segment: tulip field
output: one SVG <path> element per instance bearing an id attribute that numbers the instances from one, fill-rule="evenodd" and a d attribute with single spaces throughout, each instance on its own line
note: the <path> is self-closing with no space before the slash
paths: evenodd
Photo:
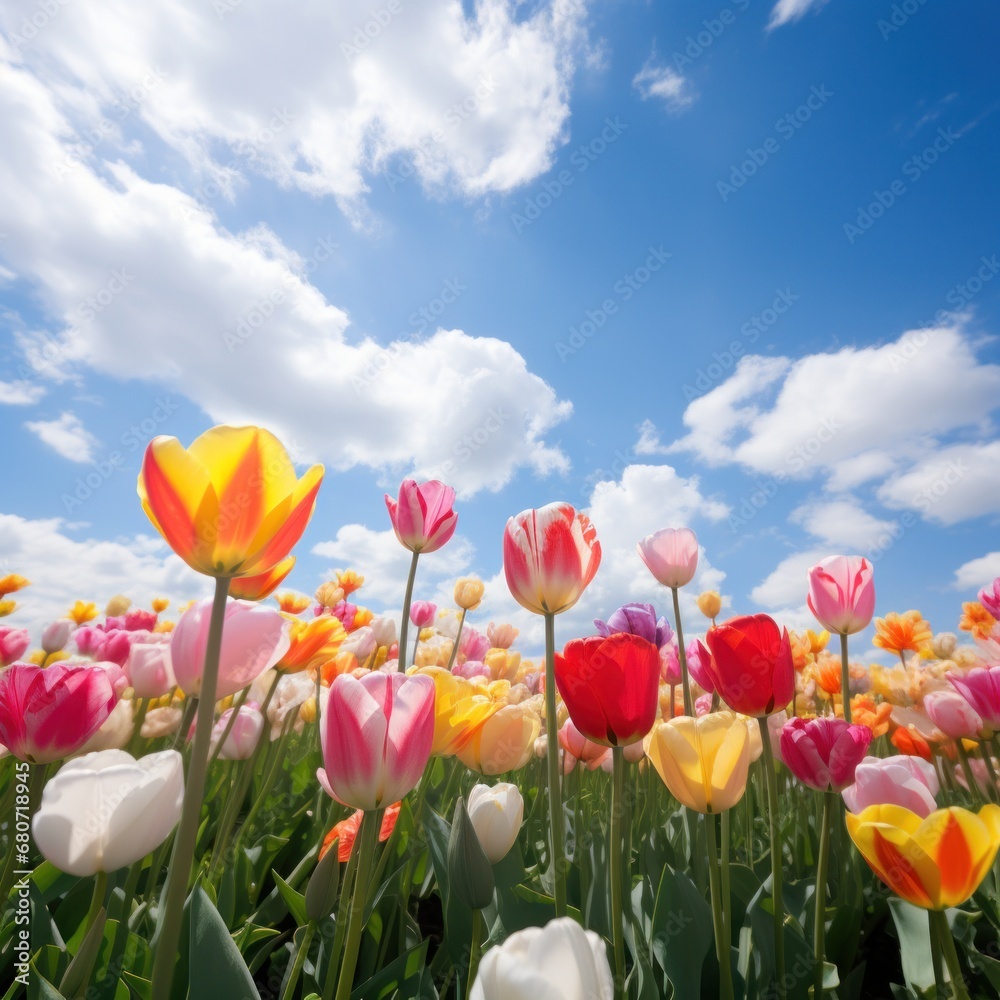
<path id="1" fill-rule="evenodd" d="M 0 579 L 0 997 L 45 1000 L 375 1000 L 418 997 L 481 1000 L 1000 998 L 1000 579 L 955 607 L 954 631 L 935 631 L 918 610 L 883 608 L 868 559 L 830 553 L 801 582 L 816 627 L 796 632 L 749 607 L 724 620 L 719 593 L 697 594 L 698 615 L 683 610 L 679 596 L 694 578 L 700 550 L 693 531 L 675 524 L 636 541 L 637 554 L 661 588 L 661 606 L 625 602 L 585 635 L 567 634 L 561 623 L 601 568 L 600 528 L 566 502 L 524 511 L 496 529 L 509 594 L 544 623 L 545 652 L 522 656 L 517 627 L 482 616 L 483 581 L 457 579 L 450 608 L 417 599 L 422 565 L 450 542 L 461 512 L 449 485 L 406 480 L 380 513 L 411 560 L 399 618 L 365 608 L 364 565 L 338 572 L 310 598 L 282 589 L 325 476 L 321 465 L 299 474 L 280 441 L 262 428 L 215 426 L 189 445 L 161 436 L 148 443 L 138 477 L 138 501 L 171 550 L 214 585 L 214 597 L 177 607 L 168 594 L 141 608 L 124 596 L 84 595 L 38 635 L 17 625 L 32 584 L 14 572 Z M 862 636 L 873 622 L 877 663 Z"/>

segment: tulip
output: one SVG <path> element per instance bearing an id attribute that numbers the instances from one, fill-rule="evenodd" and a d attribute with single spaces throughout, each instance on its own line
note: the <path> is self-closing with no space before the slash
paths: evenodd
<path id="1" fill-rule="evenodd" d="M 559 743 L 565 752 L 588 766 L 588 770 L 594 770 L 599 767 L 606 756 L 608 748 L 604 745 L 596 743 L 586 738 L 575 725 L 571 719 L 567 719 L 559 731 Z"/>
<path id="2" fill-rule="evenodd" d="M 595 575 L 601 559 L 601 550 L 594 527 L 586 516 L 577 512 L 570 504 L 556 502 L 535 510 L 526 510 L 508 520 L 503 539 L 504 570 L 510 592 L 521 606 L 536 614 L 558 614 L 574 606 Z"/>
<path id="3" fill-rule="evenodd" d="M 131 699 L 121 698 L 116 704 L 109 716 L 97 731 L 77 752 L 81 755 L 112 749 L 122 749 L 126 748 L 134 732 L 133 704 Z"/>
<path id="4" fill-rule="evenodd" d="M 249 576 L 235 578 L 230 581 L 228 590 L 229 596 L 237 599 L 255 602 L 263 600 L 272 594 L 286 579 L 296 564 L 295 556 L 289 556 L 262 573 Z"/>
<path id="5" fill-rule="evenodd" d="M 805 784 L 818 791 L 841 792 L 855 781 L 855 770 L 866 754 L 872 738 L 871 730 L 865 726 L 848 724 L 844 719 L 820 717 L 812 719 L 793 718 L 782 727 L 780 739 L 781 758 L 794 775 Z"/>
<path id="6" fill-rule="evenodd" d="M 487 629 L 487 638 L 492 648 L 509 649 L 516 640 L 520 630 L 509 624 L 503 624 L 497 625 L 491 621 Z"/>
<path id="7" fill-rule="evenodd" d="M 701 593 L 696 600 L 699 609 L 704 616 L 713 622 L 721 610 L 722 604 L 722 597 L 717 591 L 709 590 Z"/>
<path id="8" fill-rule="evenodd" d="M 17 592 L 22 589 L 30 585 L 30 581 L 19 574 L 15 573 L 9 573 L 0 577 L 0 597 L 4 597 L 8 594 Z"/>
<path id="9" fill-rule="evenodd" d="M 280 611 L 287 614 L 296 615 L 300 614 L 309 608 L 312 602 L 308 596 L 296 593 L 292 591 L 287 591 L 274 595 Z"/>
<path id="10" fill-rule="evenodd" d="M 742 714 L 759 717 L 781 710 L 790 702 L 794 691 L 794 672 L 787 629 L 780 629 L 767 614 L 734 618 L 709 630 L 707 641 L 711 654 L 711 670 L 716 689 L 729 707 Z"/>
<path id="11" fill-rule="evenodd" d="M 935 690 L 927 693 L 923 700 L 923 708 L 931 722 L 947 736 L 954 740 L 969 739 L 978 739 L 983 727 L 983 720 L 963 695 L 954 690 Z"/>
<path id="12" fill-rule="evenodd" d="M 875 874 L 895 893 L 914 905 L 931 910 L 940 910 L 961 905 L 974 893 L 989 870 L 1000 845 L 1000 806 L 986 805 L 976 814 L 958 807 L 936 810 L 925 818 L 895 804 L 869 806 L 859 814 L 847 813 L 846 818 L 849 834 Z"/>
<path id="13" fill-rule="evenodd" d="M 747 725 L 735 713 L 723 711 L 696 718 L 683 716 L 658 724 L 644 739 L 646 753 L 666 786 L 681 803 L 697 812 L 706 813 L 721 812 L 732 807 L 742 798 L 746 785 L 750 760 L 750 741 Z"/>
<path id="14" fill-rule="evenodd" d="M 434 622 L 437 612 L 437 605 L 429 601 L 415 601 L 411 603 L 409 616 L 411 621 L 419 629 L 430 627 Z"/>
<path id="15" fill-rule="evenodd" d="M 182 709 L 174 706 L 152 708 L 148 711 L 142 722 L 140 734 L 143 739 L 154 739 L 174 734 L 179 729 L 183 714 Z"/>
<path id="16" fill-rule="evenodd" d="M 278 662 L 288 649 L 290 641 L 285 628 L 286 620 L 277 610 L 242 601 L 228 601 L 226 605 L 218 677 L 214 698 L 221 699 L 237 692 L 248 685 L 261 673 Z M 187 696 L 198 696 L 201 691 L 213 602 L 209 599 L 197 602 L 183 613 L 171 635 L 170 646 L 173 669 L 178 684 Z"/>
<path id="17" fill-rule="evenodd" d="M 691 676 L 704 691 L 710 694 L 715 694 L 715 683 L 713 677 L 711 665 L 711 654 L 703 642 L 698 638 L 688 643 L 686 648 L 688 668 Z"/>
<path id="18" fill-rule="evenodd" d="M 300 619 L 293 615 L 283 615 L 288 636 L 288 647 L 274 664 L 276 670 L 288 673 L 308 671 L 315 671 L 337 654 L 347 636 L 343 626 L 339 619 L 331 615 L 324 615 L 307 620 Z"/>
<path id="19" fill-rule="evenodd" d="M 513 933 L 500 945 L 495 946 L 483 955 L 469 1000 L 573 1000 L 614 1000 L 614 986 L 603 940 L 594 931 L 584 931 L 574 919 L 563 917 L 552 920 L 544 928 L 532 927 Z"/>
<path id="20" fill-rule="evenodd" d="M 664 616 L 657 619 L 653 605 L 640 603 L 631 603 L 623 606 L 613 613 L 606 622 L 595 618 L 594 624 L 599 634 L 605 637 L 621 632 L 637 635 L 661 649 L 673 639 L 673 632 Z"/>
<path id="21" fill-rule="evenodd" d="M 541 731 L 541 722 L 535 711 L 525 704 L 507 704 L 490 714 L 483 724 L 470 730 L 469 736 L 456 751 L 456 756 L 466 767 L 486 775 L 494 775 L 517 770 L 525 766 L 531 757 L 535 740 Z"/>
<path id="22" fill-rule="evenodd" d="M 963 675 L 951 673 L 946 675 L 948 680 L 981 718 L 984 737 L 991 736 L 1000 729 L 1000 665 L 987 668 L 978 667 Z"/>
<path id="23" fill-rule="evenodd" d="M 0 667 L 6 667 L 20 659 L 30 645 L 30 635 L 27 629 L 4 626 L 0 628 Z"/>
<path id="24" fill-rule="evenodd" d="M 349 816 L 334 825 L 324 839 L 319 855 L 319 861 L 323 858 L 336 839 L 338 847 L 338 860 L 343 863 L 350 860 L 355 841 L 363 820 L 364 810 L 357 810 Z M 387 807 L 384 812 L 378 838 L 380 842 L 388 841 L 396 824 L 402 804 L 398 802 Z"/>
<path id="25" fill-rule="evenodd" d="M 260 712 L 260 706 L 255 702 L 247 701 L 239 710 L 236 718 L 218 754 L 218 758 L 224 760 L 246 760 L 252 755 L 258 744 L 263 730 L 264 719 Z M 234 709 L 230 708 L 226 710 L 215 724 L 212 734 L 211 751 L 214 752 L 228 725 Z"/>
<path id="26" fill-rule="evenodd" d="M 176 750 L 167 750 L 137 759 L 121 750 L 111 749 L 89 754 L 66 763 L 45 785 L 40 806 L 32 820 L 32 833 L 39 850 L 54 866 L 69 874 L 84 877 L 100 872 L 111 872 L 139 861 L 160 845 L 174 828 L 180 816 L 184 790 L 183 760 Z"/>
<path id="27" fill-rule="evenodd" d="M 98 615 L 98 607 L 92 602 L 87 602 L 80 600 L 76 600 L 74 604 L 67 613 L 67 617 L 73 621 L 77 626 L 81 626 L 97 617 Z"/>
<path id="28" fill-rule="evenodd" d="M 483 598 L 485 587 L 483 581 L 477 578 L 460 578 L 455 585 L 453 595 L 456 606 L 464 611 L 474 610 L 478 608 Z"/>
<path id="29" fill-rule="evenodd" d="M 449 541 L 456 528 L 458 516 L 454 511 L 455 490 L 435 479 L 418 485 L 413 479 L 407 479 L 400 486 L 398 501 L 386 494 L 385 499 L 394 531 L 401 544 L 414 553 L 436 551 Z"/>
<path id="30" fill-rule="evenodd" d="M 939 783 L 933 765 L 919 758 L 911 756 L 895 756 L 886 758 L 867 757 L 857 765 L 854 784 L 844 789 L 842 795 L 848 810 L 858 815 L 870 806 L 895 804 L 924 818 L 937 808 L 935 797 L 939 790 Z"/>
<path id="31" fill-rule="evenodd" d="M 271 726 L 269 739 L 273 742 L 278 739 L 284 731 L 287 719 L 294 713 L 296 717 L 292 727 L 297 732 L 303 732 L 304 722 L 301 716 L 301 711 L 311 698 L 315 697 L 316 685 L 308 675 L 300 672 L 288 674 L 281 674 L 266 708 L 267 719 Z M 323 689 L 326 694 L 329 689 Z"/>
<path id="32" fill-rule="evenodd" d="M 995 619 L 1000 620 L 1000 577 L 996 577 L 990 585 L 980 590 L 978 596 L 979 602 L 990 614 Z"/>
<path id="33" fill-rule="evenodd" d="M 375 672 L 358 680 L 350 675 L 339 675 L 331 685 L 328 703 L 321 722 L 321 740 L 324 766 L 316 773 L 321 785 L 330 796 L 356 809 L 374 810 L 401 799 L 417 784 L 430 755 L 434 733 L 435 682 L 425 676 Z"/>
<path id="34" fill-rule="evenodd" d="M 137 487 L 145 513 L 174 551 L 195 570 L 211 577 L 252 577 L 265 573 L 287 557 L 307 526 L 323 476 L 323 466 L 313 465 L 300 480 L 284 447 L 269 431 L 255 427 L 217 426 L 199 436 L 187 450 L 174 437 L 158 436 L 147 447 Z"/>
<path id="35" fill-rule="evenodd" d="M 63 650 L 66 645 L 74 628 L 74 623 L 68 619 L 57 619 L 48 625 L 42 633 L 41 646 L 45 653 L 50 654 Z"/>
<path id="36" fill-rule="evenodd" d="M 138 698 L 156 698 L 168 693 L 176 684 L 171 657 L 171 649 L 169 643 L 136 643 L 131 646 L 125 668 L 130 684 Z"/>
<path id="37" fill-rule="evenodd" d="M 617 633 L 605 638 L 598 636 L 571 641 L 555 659 L 555 677 L 559 691 L 576 726 L 588 739 L 606 746 L 623 746 L 643 738 L 654 725 L 658 700 L 660 664 L 658 647 L 638 636 L 628 633 Z"/>
<path id="38" fill-rule="evenodd" d="M 678 529 L 666 528 L 647 536 L 637 543 L 637 551 L 652 575 L 662 584 L 672 589 L 683 587 L 693 579 L 697 568 L 699 551 L 696 535 L 691 529 L 685 528 Z"/>
<path id="39" fill-rule="evenodd" d="M 0 741 L 20 760 L 38 764 L 48 763 L 76 753 L 93 736 L 109 717 L 117 701 L 111 677 L 101 666 L 56 664 L 48 668 L 16 663 L 0 672 Z"/>

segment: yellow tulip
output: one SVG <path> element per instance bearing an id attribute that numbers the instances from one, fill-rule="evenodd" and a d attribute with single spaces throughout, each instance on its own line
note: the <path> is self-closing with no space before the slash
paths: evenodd
<path id="1" fill-rule="evenodd" d="M 873 871 L 892 891 L 912 904 L 931 910 L 941 910 L 962 904 L 974 893 L 991 867 L 1000 845 L 1000 806 L 988 804 L 976 814 L 956 806 L 937 810 L 924 818 L 897 804 L 870 805 L 858 815 L 847 813 L 846 822 L 850 836 Z"/>
<path id="2" fill-rule="evenodd" d="M 475 610 L 479 605 L 483 597 L 485 586 L 482 580 L 475 578 L 460 578 L 455 584 L 453 596 L 456 604 L 459 608 L 466 610 Z"/>
<path id="3" fill-rule="evenodd" d="M 537 714 L 524 704 L 504 704 L 487 718 L 483 724 L 472 731 L 469 738 L 457 751 L 457 757 L 466 767 L 487 775 L 494 775 L 516 770 L 524 766 L 533 755 L 534 743 L 541 730 L 541 722 Z"/>
<path id="4" fill-rule="evenodd" d="M 67 617 L 72 619 L 79 627 L 94 619 L 98 616 L 98 609 L 96 603 L 77 600 L 67 613 Z"/>
<path id="5" fill-rule="evenodd" d="M 744 795 L 750 760 L 750 746 L 749 733 L 745 721 L 733 712 L 716 712 L 699 718 L 678 717 L 656 725 L 643 741 L 646 753 L 670 792 L 685 806 L 702 813 L 716 813 L 731 808 Z"/>
<path id="6" fill-rule="evenodd" d="M 17 602 L 10 600 L 0 600 L 0 617 L 5 617 L 13 613 L 17 606 Z"/>
<path id="7" fill-rule="evenodd" d="M 105 615 L 108 617 L 115 617 L 123 615 L 130 608 L 132 603 L 131 599 L 121 594 L 116 594 L 108 602 L 105 609 Z"/>
<path id="8" fill-rule="evenodd" d="M 218 426 L 202 434 L 186 450 L 175 437 L 155 437 L 146 449 L 137 487 L 146 515 L 175 552 L 196 571 L 215 577 L 254 577 L 263 575 L 285 559 L 301 536 L 311 516 L 324 471 L 322 465 L 314 465 L 298 479 L 291 458 L 276 437 L 262 428 Z"/>
<path id="9" fill-rule="evenodd" d="M 0 576 L 0 597 L 4 597 L 9 594 L 16 592 L 30 585 L 30 581 L 16 572 Z"/>
<path id="10" fill-rule="evenodd" d="M 696 600 L 699 609 L 704 616 L 709 619 L 714 620 L 720 612 L 722 605 L 721 595 L 715 591 L 709 590 L 700 594 Z"/>
<path id="11" fill-rule="evenodd" d="M 312 602 L 308 596 L 296 593 L 292 591 L 286 591 L 276 595 L 276 599 L 278 603 L 280 610 L 286 614 L 297 615 L 306 610 Z"/>

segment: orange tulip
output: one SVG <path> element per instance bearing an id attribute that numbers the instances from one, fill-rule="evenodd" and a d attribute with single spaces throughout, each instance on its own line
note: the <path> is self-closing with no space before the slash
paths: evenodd
<path id="1" fill-rule="evenodd" d="M 276 599 L 278 603 L 280 610 L 286 614 L 297 615 L 306 610 L 312 602 L 308 596 L 295 593 L 291 591 L 287 591 L 276 595 Z"/>
<path id="2" fill-rule="evenodd" d="M 859 724 L 865 725 L 872 730 L 873 739 L 884 734 L 888 731 L 893 705 L 887 702 L 875 703 L 872 699 L 862 695 L 857 695 L 851 700 L 852 720 Z"/>
<path id="3" fill-rule="evenodd" d="M 8 594 L 16 592 L 30 585 L 30 581 L 21 575 L 14 573 L 10 573 L 0 577 L 0 597 L 4 597 Z"/>
<path id="4" fill-rule="evenodd" d="M 319 668 L 335 657 L 341 644 L 347 636 L 341 621 L 332 615 L 323 615 L 307 620 L 300 619 L 293 615 L 283 615 L 289 622 L 289 633 L 290 644 L 288 650 L 275 666 L 276 670 L 291 673 Z"/>
<path id="5" fill-rule="evenodd" d="M 281 443 L 268 431 L 252 426 L 240 427 L 218 426 L 204 433 L 185 449 L 175 437 L 155 437 L 146 450 L 137 486 L 146 515 L 175 552 L 196 571 L 212 577 L 255 577 L 265 575 L 285 559 L 308 525 L 324 471 L 322 465 L 314 465 L 299 479 L 291 460 Z"/>
<path id="6" fill-rule="evenodd" d="M 875 618 L 875 634 L 872 645 L 900 655 L 904 651 L 920 652 L 929 649 L 933 636 L 929 623 L 923 619 L 919 611 L 909 610 L 901 615 L 895 612 L 889 612 L 884 618 Z"/>
<path id="7" fill-rule="evenodd" d="M 963 614 L 959 622 L 959 629 L 971 633 L 974 638 L 985 639 L 989 637 L 993 628 L 996 624 L 996 620 L 990 612 L 979 602 L 967 602 L 962 604 Z"/>
<path id="8" fill-rule="evenodd" d="M 296 561 L 296 557 L 290 556 L 277 564 L 267 571 L 259 575 L 236 578 L 230 582 L 229 595 L 234 598 L 249 601 L 262 601 L 273 593 L 284 581 L 294 567 Z"/>
<path id="9" fill-rule="evenodd" d="M 338 861 L 343 862 L 348 861 L 365 811 L 358 809 L 350 816 L 334 825 L 325 837 L 319 853 L 319 860 L 322 860 L 332 845 L 334 840 L 338 840 Z M 402 803 L 398 802 L 385 809 L 379 835 L 380 842 L 388 841 L 396 824 Z"/>
<path id="10" fill-rule="evenodd" d="M 958 807 L 936 810 L 925 818 L 903 807 L 894 804 L 870 805 L 858 815 L 847 813 L 846 820 L 850 836 L 873 871 L 893 892 L 914 905 L 931 910 L 942 910 L 962 904 L 974 893 L 989 870 L 1000 846 L 1000 806 L 986 805 L 976 814 Z"/>

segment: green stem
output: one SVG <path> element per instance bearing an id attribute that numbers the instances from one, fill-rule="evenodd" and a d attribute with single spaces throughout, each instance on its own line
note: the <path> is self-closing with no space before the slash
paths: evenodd
<path id="1" fill-rule="evenodd" d="M 984 740 L 980 742 L 980 749 L 990 781 L 990 785 L 989 792 L 991 801 L 996 802 L 1000 799 L 998 784 L 998 778 L 987 743 Z"/>
<path id="2" fill-rule="evenodd" d="M 556 699 L 556 684 L 554 676 L 554 657 L 555 651 L 554 628 L 554 614 L 545 612 L 545 645 L 546 649 L 545 678 L 546 731 L 547 749 L 546 757 L 548 784 L 550 835 L 550 862 L 553 872 L 556 917 L 566 916 L 566 891 L 563 849 L 563 825 Z"/>
<path id="3" fill-rule="evenodd" d="M 732 939 L 731 916 L 731 897 L 730 864 L 731 842 L 730 820 L 731 812 L 727 809 L 721 813 L 720 821 L 721 831 L 721 882 L 722 904 L 724 923 L 724 941 L 730 946 Z"/>
<path id="4" fill-rule="evenodd" d="M 198 709 L 199 699 L 196 695 L 185 700 L 181 721 L 172 745 L 172 749 L 183 752 L 187 741 L 187 735 L 190 729 L 191 723 Z M 214 715 L 214 705 L 213 707 L 213 717 Z"/>
<path id="5" fill-rule="evenodd" d="M 928 912 L 932 961 L 935 985 L 934 1000 L 945 1000 L 948 993 L 943 967 L 943 958 L 938 926 L 931 917 L 932 913 Z"/>
<path id="6" fill-rule="evenodd" d="M 338 905 L 333 944 L 330 951 L 322 997 L 327 998 L 332 997 L 337 978 L 340 959 L 346 934 L 351 896 L 349 888 L 354 884 L 358 861 L 358 851 L 352 849 L 341 884 Z"/>
<path id="7" fill-rule="evenodd" d="M 194 741 L 186 784 L 182 813 L 175 840 L 166 884 L 162 896 L 161 927 L 153 965 L 151 1000 L 169 1000 L 180 940 L 184 903 L 193 860 L 207 772 L 208 753 L 213 725 L 219 665 L 227 598 L 230 580 L 227 576 L 216 579 Z"/>
<path id="8" fill-rule="evenodd" d="M 66 970 L 60 983 L 60 995 L 67 994 L 71 996 L 89 993 L 88 989 L 94 966 L 98 956 L 98 948 L 88 941 L 92 930 L 98 937 L 103 934 L 106 915 L 103 904 L 107 888 L 107 874 L 99 870 L 95 875 L 95 881 L 91 902 L 83 924 L 84 929 L 81 939 L 80 949 Z"/>
<path id="9" fill-rule="evenodd" d="M 815 919 L 813 939 L 814 958 L 816 963 L 815 974 L 814 1000 L 819 1000 L 823 994 L 823 979 L 825 952 L 825 928 L 829 849 L 834 810 L 836 806 L 836 793 L 828 790 L 824 793 L 820 835 L 819 854 L 817 861 L 815 892 Z"/>
<path id="10" fill-rule="evenodd" d="M 353 892 L 343 959 L 339 974 L 335 1000 L 350 1000 L 361 939 L 365 924 L 364 913 L 368 890 L 370 870 L 382 817 L 382 810 L 365 811 L 357 838 L 359 851 L 359 856 Z"/>
<path id="11" fill-rule="evenodd" d="M 775 942 L 775 952 L 776 1000 L 784 1000 L 786 994 L 783 925 L 784 921 L 782 886 L 782 858 L 778 793 L 774 760 L 766 716 L 758 717 L 763 751 L 762 757 L 767 790 L 771 865 L 772 875 L 772 900 Z"/>
<path id="12" fill-rule="evenodd" d="M 709 855 L 708 861 L 714 931 L 717 955 L 720 971 L 720 995 L 723 1000 L 734 1000 L 734 990 L 732 976 L 730 939 L 726 936 L 726 919 L 724 915 L 728 902 L 724 904 L 716 834 L 716 816 L 710 813 L 705 816 Z"/>
<path id="13" fill-rule="evenodd" d="M 238 816 L 254 773 L 254 760 L 236 763 L 242 768 L 237 777 L 235 785 L 226 802 L 215 838 L 215 844 L 208 871 L 208 880 L 212 880 L 215 871 L 223 857 L 225 857 L 228 843 L 232 830 Z"/>
<path id="14" fill-rule="evenodd" d="M 850 680 L 848 650 L 848 633 L 840 633 L 841 657 L 841 689 L 844 718 L 847 723 L 851 724 L 852 718 L 850 700 Z"/>
<path id="15" fill-rule="evenodd" d="M 419 553 L 415 550 L 412 555 L 404 598 L 399 639 L 398 643 L 397 668 L 401 673 L 406 670 L 406 649 L 411 601 Z"/>
<path id="16" fill-rule="evenodd" d="M 932 924 L 936 924 L 937 935 L 943 955 L 952 983 L 952 988 L 955 1000 L 969 1000 L 969 995 L 965 987 L 965 980 L 951 931 L 944 911 L 932 909 L 929 913 L 929 919 Z"/>
<path id="17" fill-rule="evenodd" d="M 134 718 L 133 727 L 133 733 L 128 746 L 128 751 L 132 756 L 136 756 L 142 740 L 141 731 L 150 703 L 150 698 L 139 698 L 137 701 L 137 710 Z"/>
<path id="18" fill-rule="evenodd" d="M 678 649 L 678 656 L 681 668 L 682 690 L 685 715 L 693 718 L 695 714 L 693 702 L 690 688 L 690 684 L 679 604 L 678 587 L 671 587 L 673 603 Z"/>
<path id="19" fill-rule="evenodd" d="M 302 937 L 297 948 L 292 966 L 284 989 L 281 995 L 281 1000 L 292 1000 L 295 994 L 295 988 L 311 943 L 317 927 L 317 921 L 311 919 L 306 926 Z"/>
<path id="20" fill-rule="evenodd" d="M 974 775 L 968 756 L 961 739 L 957 739 L 955 743 L 962 769 L 967 781 L 969 791 L 973 799 L 977 809 L 983 804 L 983 797 L 979 784 Z"/>
<path id="21" fill-rule="evenodd" d="M 472 917 L 472 934 L 469 953 L 469 963 L 465 994 L 466 1000 L 470 997 L 478 968 L 481 948 L 482 920 L 482 911 L 474 907 Z"/>
<path id="22" fill-rule="evenodd" d="M 625 967 L 623 932 L 624 918 L 622 900 L 622 818 L 624 807 L 624 759 L 623 750 L 620 746 L 612 747 L 613 781 L 611 811 L 610 850 L 610 886 L 612 935 L 615 967 L 614 987 L 616 1000 L 624 997 Z"/>
<path id="23" fill-rule="evenodd" d="M 457 655 L 467 612 L 467 609 L 462 609 L 454 642 L 447 666 L 447 670 L 450 672 L 455 662 Z"/>

